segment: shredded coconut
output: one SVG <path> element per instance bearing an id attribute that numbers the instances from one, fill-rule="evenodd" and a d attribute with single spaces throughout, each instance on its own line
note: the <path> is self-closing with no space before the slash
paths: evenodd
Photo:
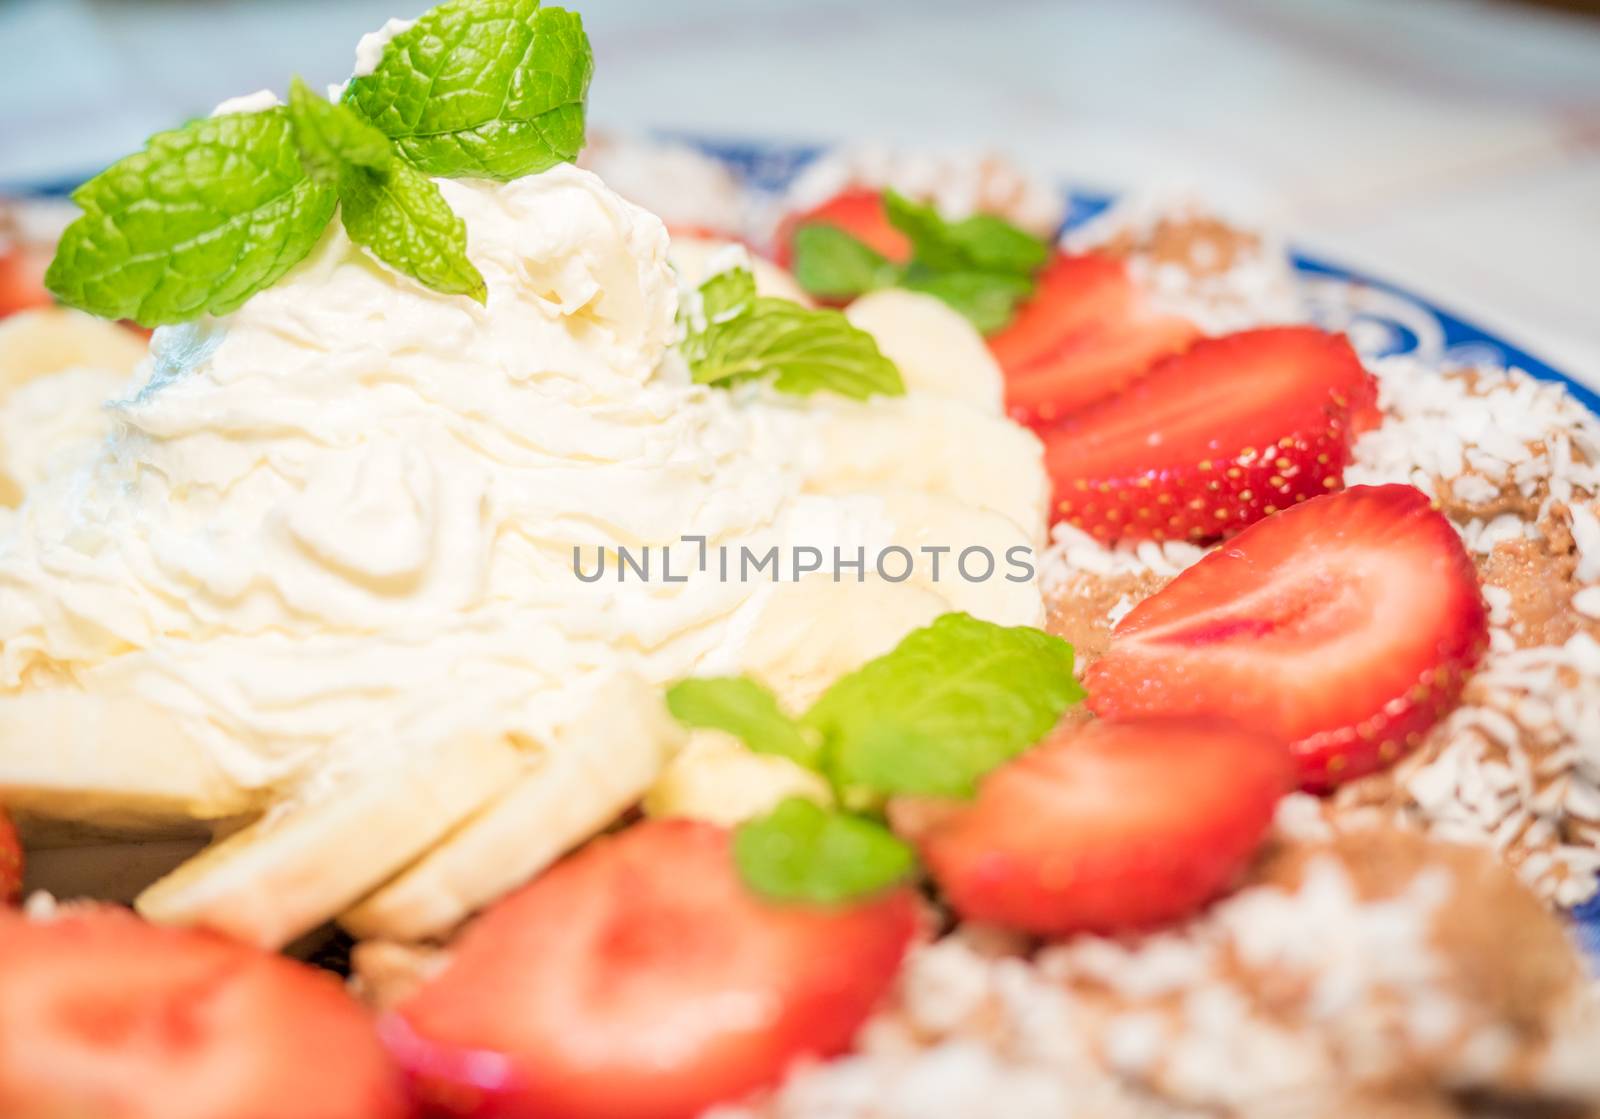
<path id="1" fill-rule="evenodd" d="M 1123 257 L 1135 282 L 1149 298 L 1154 311 L 1184 317 L 1208 333 L 1221 334 L 1268 324 L 1306 321 L 1309 312 L 1299 293 L 1287 250 L 1280 236 L 1231 223 L 1186 191 L 1156 190 L 1131 195 L 1065 238 L 1065 247 L 1074 252 L 1107 251 Z"/>
<path id="2" fill-rule="evenodd" d="M 1172 578 L 1204 557 L 1205 549 L 1184 541 L 1122 541 L 1110 546 L 1096 540 L 1092 535 L 1065 522 L 1060 522 L 1051 529 L 1051 544 L 1043 558 L 1040 578 L 1046 595 L 1063 588 L 1075 573 L 1095 576 L 1148 575 Z"/>
<path id="3" fill-rule="evenodd" d="M 1437 1084 L 1525 1094 L 1542 1090 L 1543 1076 L 1518 1080 L 1512 1068 L 1539 1068 L 1548 1031 L 1555 1036 L 1555 1056 L 1595 1038 L 1565 1003 L 1582 995 L 1559 975 L 1539 997 L 1554 1000 L 1525 1025 L 1504 1025 L 1508 1010 L 1461 978 L 1478 972 L 1482 945 L 1452 946 L 1449 937 L 1456 907 L 1493 901 L 1506 876 L 1485 871 L 1482 856 L 1418 861 L 1415 839 L 1393 854 L 1404 866 L 1386 886 L 1364 881 L 1349 852 L 1319 839 L 1297 850 L 1303 857 L 1299 872 L 1273 870 L 1180 929 L 1114 939 L 1082 935 L 1044 948 L 1031 958 L 1019 949 L 997 951 L 963 930 L 913 951 L 892 1000 L 864 1027 L 852 1056 L 798 1068 L 777 1091 L 742 1106 L 718 1108 L 707 1119 L 1092 1119 L 1177 1119 L 1224 1113 L 1254 1119 L 1377 1113 L 1398 1084 L 1420 1084 L 1430 1100 Z M 1559 926 L 1530 899 L 1524 917 L 1560 942 Z M 1286 816 L 1319 815 L 1315 799 L 1294 796 Z M 1386 833 L 1372 832 L 1382 862 Z M 1548 1073 L 1567 1087 L 1566 1072 Z"/>

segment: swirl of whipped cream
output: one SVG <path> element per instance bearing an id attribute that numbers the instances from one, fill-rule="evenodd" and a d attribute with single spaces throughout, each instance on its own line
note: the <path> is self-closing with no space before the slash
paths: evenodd
<path id="1" fill-rule="evenodd" d="M 413 748 L 485 731 L 543 742 L 583 703 L 585 684 L 622 665 L 656 682 L 765 662 L 768 672 L 797 672 L 806 632 L 848 629 L 876 590 L 793 598 L 773 583 L 701 576 L 682 582 L 576 578 L 573 551 L 672 546 L 686 536 L 761 554 L 774 545 L 883 547 L 929 540 L 927 517 L 948 515 L 1000 547 L 1042 532 L 1042 507 L 1009 517 L 989 511 L 987 494 L 1010 492 L 1016 469 L 989 485 L 975 464 L 963 470 L 918 447 L 936 416 L 969 432 L 990 424 L 1004 461 L 1038 474 L 1037 443 L 1001 419 L 938 400 L 802 401 L 753 388 L 735 393 L 695 386 L 671 352 L 679 296 L 663 224 L 583 170 L 565 166 L 507 183 L 440 180 L 439 187 L 468 230 L 468 252 L 488 283 L 486 305 L 430 291 L 380 265 L 334 224 L 307 260 L 231 315 L 156 331 L 149 356 L 112 408 L 117 428 L 87 465 L 37 486 L 0 535 L 0 704 L 8 694 L 63 688 L 139 699 L 178 719 L 232 782 L 245 789 L 291 788 Z M 1038 590 L 995 583 L 975 608 L 972 587 L 897 592 L 900 631 L 953 606 L 1014 623 L 1040 620 Z M 784 630 L 779 642 L 760 631 L 768 608 Z M 903 490 L 940 493 L 934 507 Z"/>

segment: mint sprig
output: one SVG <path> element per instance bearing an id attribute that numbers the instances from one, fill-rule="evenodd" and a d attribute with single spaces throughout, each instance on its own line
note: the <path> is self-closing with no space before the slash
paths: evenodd
<path id="1" fill-rule="evenodd" d="M 1050 251 L 1046 243 L 992 214 L 976 214 L 953 222 L 944 218 L 931 206 L 918 203 L 891 189 L 884 193 L 884 203 L 889 222 L 908 237 L 913 247 L 912 265 L 933 273 L 966 272 L 1029 276 L 1045 265 Z"/>
<path id="2" fill-rule="evenodd" d="M 342 223 L 350 238 L 387 265 L 439 292 L 467 295 L 482 304 L 486 298 L 486 281 L 468 258 L 465 224 L 449 207 L 435 183 L 396 155 L 387 137 L 347 107 L 318 96 L 297 78 L 291 85 L 288 107 L 301 159 L 311 176 L 337 190 Z"/>
<path id="3" fill-rule="evenodd" d="M 978 778 L 1038 741 L 1055 723 L 1064 710 L 1083 699 L 1083 691 L 1073 674 L 1073 646 L 1052 635 L 1027 627 L 1002 627 L 962 614 L 947 614 L 907 636 L 894 650 L 836 681 L 806 714 L 802 722 L 826 740 L 828 777 L 847 800 L 897 794 L 964 796 L 971 793 Z"/>
<path id="4" fill-rule="evenodd" d="M 895 364 L 881 352 L 873 336 L 853 325 L 839 311 L 811 309 L 787 300 L 756 295 L 753 274 L 746 268 L 733 268 L 707 278 L 685 310 L 683 352 L 695 383 L 726 387 L 754 379 L 769 378 L 778 391 L 802 396 L 825 390 L 853 399 L 865 399 L 874 395 L 905 395 L 904 382 Z"/>
<path id="5" fill-rule="evenodd" d="M 876 290 L 897 285 L 904 278 L 904 271 L 876 250 L 836 226 L 817 223 L 800 225 L 793 234 L 793 275 L 804 290 L 818 298 L 845 300 Z"/>
<path id="6" fill-rule="evenodd" d="M 585 103 L 593 69 L 592 52 L 578 15 L 558 8 L 542 8 L 538 0 L 451 0 L 430 10 L 390 42 L 374 71 L 349 82 L 343 99 L 391 138 L 410 163 L 428 175 L 509 180 L 575 159 L 584 142 Z"/>
<path id="7" fill-rule="evenodd" d="M 822 807 L 805 798 L 795 797 L 784 800 L 768 815 L 741 825 L 734 834 L 734 859 L 744 881 L 759 892 L 780 901 L 799 901 L 828 905 L 875 893 L 910 877 L 916 871 L 915 851 L 879 821 Z"/>
<path id="8" fill-rule="evenodd" d="M 819 765 L 819 741 L 782 711 L 775 696 L 749 677 L 687 678 L 671 687 L 665 696 L 669 711 L 679 721 L 688 727 L 717 729 L 737 736 L 754 752 L 782 756 L 811 768 Z"/>
<path id="9" fill-rule="evenodd" d="M 298 156 L 287 111 L 276 108 L 263 112 L 206 118 L 152 137 L 143 152 L 124 158 L 74 191 L 72 199 L 84 212 L 65 230 L 46 276 L 46 286 L 62 302 L 110 319 L 126 319 L 148 328 L 231 311 L 279 278 L 312 250 L 335 209 L 335 191 L 308 176 Z"/>
<path id="10" fill-rule="evenodd" d="M 970 796 L 981 777 L 1040 741 L 1084 692 L 1073 675 L 1073 647 L 1055 636 L 1027 627 L 1003 627 L 962 614 L 947 614 L 904 638 L 896 648 L 836 681 L 800 719 L 787 715 L 770 692 L 746 677 L 682 681 L 668 692 L 669 709 L 686 725 L 715 727 L 740 737 L 753 751 L 782 754 L 820 773 L 830 782 L 841 809 L 789 803 L 741 827 L 736 839 L 736 860 L 747 883 L 769 896 L 800 901 L 837 901 L 878 890 L 914 869 L 880 819 L 886 798 L 899 795 Z"/>
<path id="11" fill-rule="evenodd" d="M 912 259 L 902 267 L 847 232 L 824 221 L 800 225 L 793 237 L 793 269 L 797 282 L 808 292 L 823 299 L 846 300 L 886 287 L 899 286 L 933 295 L 969 319 L 981 333 L 991 334 L 1009 324 L 1019 306 L 1033 295 L 1036 275 L 1050 257 L 1047 243 L 993 215 L 980 214 L 953 221 L 944 218 L 934 209 L 888 189 L 884 194 L 884 208 L 890 224 L 905 235 L 912 245 Z"/>
<path id="12" fill-rule="evenodd" d="M 485 301 L 487 285 L 467 255 L 466 229 L 429 176 L 508 179 L 573 159 L 583 143 L 584 103 L 592 71 L 591 51 L 577 15 L 530 0 L 449 0 L 389 43 L 374 73 L 350 82 L 343 103 L 333 105 L 295 81 L 288 106 L 203 119 L 153 137 L 144 151 L 120 161 L 79 188 L 72 196 L 84 212 L 65 232 L 46 278 L 47 287 L 63 302 L 91 313 L 152 327 L 235 310 L 310 254 L 337 208 L 349 237 L 386 265 L 438 292 Z"/>

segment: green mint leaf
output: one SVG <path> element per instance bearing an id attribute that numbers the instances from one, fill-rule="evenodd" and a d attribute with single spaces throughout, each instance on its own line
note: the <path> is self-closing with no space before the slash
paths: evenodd
<path id="1" fill-rule="evenodd" d="M 297 76 L 290 85 L 287 110 L 293 125 L 295 142 L 303 165 L 312 178 L 325 185 L 337 187 L 341 176 L 354 168 L 380 173 L 388 171 L 394 158 L 392 145 L 386 136 L 347 107 L 330 102 L 307 87 Z"/>
<path id="2" fill-rule="evenodd" d="M 910 877 L 917 864 L 911 848 L 878 822 L 823 808 L 804 798 L 788 798 L 768 815 L 739 826 L 732 843 L 735 861 L 744 881 L 757 892 L 781 901 L 835 904 L 876 893 Z"/>
<path id="3" fill-rule="evenodd" d="M 827 745 L 826 771 L 848 802 L 897 793 L 957 796 L 970 794 L 978 778 L 1039 741 L 1084 693 L 1073 674 L 1073 647 L 1052 635 L 1027 627 L 1003 627 L 962 614 L 947 614 L 907 636 L 895 649 L 835 682 L 801 721 L 821 733 Z"/>
<path id="4" fill-rule="evenodd" d="M 737 267 L 714 274 L 702 283 L 699 289 L 700 315 L 704 323 L 713 324 L 747 313 L 752 307 L 757 297 L 753 272 L 749 268 Z"/>
<path id="5" fill-rule="evenodd" d="M 291 85 L 288 110 L 301 160 L 312 178 L 337 188 L 342 221 L 349 236 L 390 267 L 441 293 L 467 295 L 482 303 L 487 298 L 485 281 L 466 255 L 465 225 L 449 207 L 433 181 L 396 157 L 388 137 L 345 105 L 332 103 L 316 94 L 297 78 Z"/>
<path id="6" fill-rule="evenodd" d="M 356 170 L 341 177 L 339 191 L 342 221 L 349 236 L 390 267 L 441 293 L 466 295 L 483 304 L 486 300 L 486 282 L 466 254 L 466 230 L 464 222 L 451 210 L 433 181 L 401 160 L 395 160 L 386 174 Z"/>
<path id="7" fill-rule="evenodd" d="M 1012 319 L 1018 306 L 1032 295 L 1035 286 L 1032 280 L 1021 275 L 987 272 L 924 272 L 916 269 L 902 282 L 905 287 L 935 296 L 968 319 L 981 334 L 991 334 L 1006 326 Z"/>
<path id="8" fill-rule="evenodd" d="M 541 8 L 537 0 L 450 0 L 428 12 L 388 44 L 373 74 L 351 79 L 344 100 L 385 133 L 416 168 L 432 176 L 512 179 L 573 160 L 583 145 L 586 98 L 593 67 L 592 52 L 578 15 L 556 8 Z"/>
<path id="9" fill-rule="evenodd" d="M 883 354 L 870 334 L 855 327 L 837 310 L 812 310 L 790 301 L 768 297 L 748 298 L 754 286 L 736 277 L 747 270 L 735 269 L 710 278 L 699 291 L 704 308 L 721 314 L 701 314 L 702 322 L 691 321 L 683 348 L 694 382 L 724 387 L 755 378 L 770 376 L 777 390 L 801 396 L 824 390 L 854 399 L 865 399 L 873 395 L 905 395 L 904 383 L 896 366 Z"/>
<path id="10" fill-rule="evenodd" d="M 144 151 L 123 159 L 78 188 L 72 197 L 84 212 L 64 232 L 45 282 L 62 302 L 108 319 L 128 319 L 148 327 L 230 312 L 283 275 L 311 251 L 332 216 L 336 193 L 308 176 L 296 150 L 288 111 L 280 107 L 257 113 L 238 113 L 203 119 L 151 138 Z"/>
<path id="11" fill-rule="evenodd" d="M 1045 242 L 993 215 L 980 214 L 956 221 L 946 221 L 933 207 L 915 202 L 890 189 L 883 196 L 889 222 L 912 241 L 914 262 L 936 272 L 999 272 L 1031 277 L 1048 259 L 1050 249 Z"/>
<path id="12" fill-rule="evenodd" d="M 735 735 L 753 752 L 780 755 L 814 770 L 818 766 L 819 745 L 815 737 L 782 711 L 775 696 L 760 684 L 748 677 L 689 678 L 671 686 L 666 695 L 667 706 L 675 718 L 688 727 L 717 729 Z"/>
<path id="13" fill-rule="evenodd" d="M 826 299 L 848 299 L 871 291 L 893 286 L 901 279 L 901 269 L 868 245 L 835 226 L 819 223 L 800 225 L 794 234 L 792 271 L 797 282 L 808 293 Z"/>

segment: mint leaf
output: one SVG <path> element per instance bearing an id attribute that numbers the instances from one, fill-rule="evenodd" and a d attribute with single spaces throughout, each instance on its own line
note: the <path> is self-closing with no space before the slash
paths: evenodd
<path id="1" fill-rule="evenodd" d="M 345 105 L 333 103 L 316 94 L 297 78 L 291 85 L 288 109 L 301 159 L 312 177 L 337 189 L 342 222 L 350 238 L 392 268 L 441 293 L 467 295 L 481 303 L 486 299 L 486 283 L 466 254 L 466 226 L 449 207 L 434 182 L 395 156 L 389 138 Z"/>
<path id="2" fill-rule="evenodd" d="M 382 173 L 388 171 L 394 158 L 393 148 L 386 136 L 345 106 L 332 103 L 308 88 L 297 76 L 290 85 L 287 110 L 293 125 L 296 146 L 307 173 L 320 183 L 336 187 L 342 175 L 354 168 Z"/>
<path id="3" fill-rule="evenodd" d="M 883 196 L 889 222 L 912 241 L 914 263 L 936 272 L 995 272 L 1030 277 L 1048 260 L 1049 247 L 1045 242 L 993 215 L 979 214 L 957 221 L 946 221 L 933 207 L 915 202 L 890 189 Z"/>
<path id="4" fill-rule="evenodd" d="M 1001 627 L 963 614 L 947 614 L 907 636 L 895 649 L 835 682 L 802 719 L 826 741 L 825 769 L 848 801 L 860 802 L 860 794 L 968 795 L 979 777 L 1036 743 L 1084 693 L 1073 675 L 1073 647 L 1058 638 L 1029 627 Z"/>
<path id="5" fill-rule="evenodd" d="M 727 269 L 713 275 L 703 282 L 699 289 L 700 315 L 705 323 L 711 324 L 744 314 L 751 309 L 757 297 L 757 292 L 753 272 L 747 268 L 739 267 Z"/>
<path id="6" fill-rule="evenodd" d="M 896 285 L 901 276 L 901 269 L 868 245 L 835 226 L 819 223 L 802 224 L 794 233 L 792 271 L 797 282 L 807 292 L 825 299 L 849 299 L 867 292 Z"/>
<path id="7" fill-rule="evenodd" d="M 333 213 L 335 193 L 306 174 L 297 151 L 287 110 L 277 109 L 207 118 L 152 137 L 144 151 L 121 160 L 77 189 L 72 198 L 84 211 L 65 231 L 46 277 L 47 288 L 64 303 L 109 319 L 128 319 L 148 327 L 230 312 L 278 279 L 312 250 Z"/>
<path id="8" fill-rule="evenodd" d="M 466 254 L 466 229 L 462 220 L 451 210 L 433 181 L 401 160 L 394 161 L 386 174 L 355 170 L 340 178 L 339 193 L 342 220 L 349 237 L 389 266 L 441 293 L 466 295 L 483 304 L 486 300 L 486 282 Z"/>
<path id="9" fill-rule="evenodd" d="M 682 348 L 694 382 L 725 387 L 753 378 L 771 376 L 777 390 L 804 396 L 823 389 L 858 400 L 875 394 L 904 395 L 905 388 L 898 370 L 880 350 L 871 335 L 855 327 L 838 311 L 810 309 L 787 300 L 755 296 L 754 278 L 748 269 L 735 268 L 711 276 L 698 290 L 699 310 L 686 315 L 686 333 Z"/>
<path id="10" fill-rule="evenodd" d="M 591 48 L 578 16 L 558 8 L 541 8 L 537 0 L 451 0 L 431 10 L 389 43 L 373 74 L 351 79 L 344 100 L 385 133 L 416 168 L 432 176 L 513 179 L 574 159 L 583 145 L 586 97 L 593 67 Z"/>
<path id="11" fill-rule="evenodd" d="M 881 891 L 911 876 L 917 864 L 911 848 L 878 822 L 822 808 L 810 800 L 789 797 L 768 815 L 739 826 L 733 840 L 734 859 L 745 883 L 757 891 L 778 900 L 832 905 Z"/>
<path id="12" fill-rule="evenodd" d="M 990 334 L 1002 328 L 1011 321 L 1018 306 L 1032 295 L 1035 283 L 1027 277 L 1005 273 L 963 272 L 940 273 L 913 271 L 902 283 L 906 288 L 935 296 L 968 319 L 981 333 Z"/>
<path id="13" fill-rule="evenodd" d="M 722 730 L 739 738 L 754 752 L 783 756 L 811 769 L 817 768 L 819 748 L 816 740 L 780 709 L 775 695 L 749 677 L 689 678 L 671 686 L 666 695 L 667 706 L 675 718 L 686 726 Z"/>

